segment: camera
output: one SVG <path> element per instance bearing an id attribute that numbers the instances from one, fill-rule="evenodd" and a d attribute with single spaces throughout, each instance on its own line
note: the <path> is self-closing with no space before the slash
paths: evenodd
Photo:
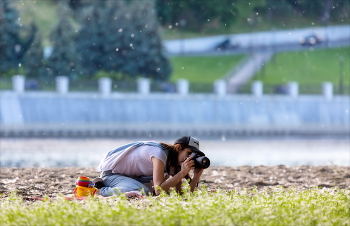
<path id="1" fill-rule="evenodd" d="M 195 164 L 194 165 L 196 169 L 205 169 L 209 167 L 210 166 L 210 162 L 209 158 L 208 158 L 205 156 L 198 153 L 193 152 L 192 154 L 187 157 L 193 157 L 192 160 L 193 160 Z"/>

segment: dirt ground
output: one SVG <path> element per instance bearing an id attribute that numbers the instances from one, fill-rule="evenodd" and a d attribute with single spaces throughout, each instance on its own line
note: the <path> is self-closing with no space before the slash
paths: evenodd
<path id="1" fill-rule="evenodd" d="M 307 189 L 315 187 L 335 187 L 343 189 L 350 189 L 350 166 L 297 166 L 289 167 L 282 165 L 278 166 L 251 166 L 229 167 L 211 167 L 205 170 L 201 179 L 201 186 L 206 185 L 209 190 L 220 188 L 226 190 L 232 190 L 257 187 L 258 189 L 278 186 L 282 186 L 286 188 L 294 187 L 298 189 Z M 75 186 L 75 182 L 78 176 L 87 176 L 91 178 L 97 177 L 98 173 L 92 168 L 71 167 L 65 168 L 44 168 L 34 167 L 32 168 L 0 168 L 1 172 L 0 177 L 0 193 L 2 197 L 6 197 L 13 191 L 17 191 L 19 195 L 25 198 L 32 197 L 40 197 L 44 196 L 55 197 L 60 194 L 65 195 L 71 195 Z"/>

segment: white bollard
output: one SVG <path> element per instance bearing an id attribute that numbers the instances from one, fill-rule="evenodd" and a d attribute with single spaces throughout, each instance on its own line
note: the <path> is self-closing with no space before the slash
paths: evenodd
<path id="1" fill-rule="evenodd" d="M 177 93 L 183 95 L 187 95 L 189 92 L 189 84 L 188 80 L 184 79 L 179 79 L 177 82 Z"/>
<path id="2" fill-rule="evenodd" d="M 137 81 L 137 85 L 139 95 L 140 94 L 149 94 L 150 92 L 150 80 L 146 78 L 139 78 Z"/>
<path id="3" fill-rule="evenodd" d="M 225 80 L 216 80 L 214 83 L 214 93 L 218 95 L 219 96 L 225 96 L 227 92 L 226 85 L 226 84 Z"/>
<path id="4" fill-rule="evenodd" d="M 333 97 L 333 84 L 330 82 L 323 82 L 322 87 L 323 95 L 325 99 L 332 99 Z"/>
<path id="5" fill-rule="evenodd" d="M 12 77 L 12 81 L 13 91 L 19 93 L 23 93 L 25 89 L 25 76 L 21 75 L 15 75 L 13 76 Z"/>
<path id="6" fill-rule="evenodd" d="M 251 90 L 252 94 L 256 97 L 261 97 L 263 94 L 263 83 L 260 81 L 254 81 L 251 85 Z"/>
<path id="7" fill-rule="evenodd" d="M 65 94 L 68 93 L 69 87 L 69 78 L 65 76 L 57 76 L 56 79 L 56 91 L 61 94 Z"/>
<path id="8" fill-rule="evenodd" d="M 112 81 L 111 79 L 106 77 L 101 77 L 103 78 L 99 78 L 98 82 L 99 86 L 99 91 L 101 95 L 106 96 L 110 94 L 111 92 L 112 85 Z"/>
<path id="9" fill-rule="evenodd" d="M 298 83 L 296 82 L 289 82 L 288 85 L 288 92 L 289 96 L 293 97 L 297 97 L 298 96 L 299 88 Z"/>

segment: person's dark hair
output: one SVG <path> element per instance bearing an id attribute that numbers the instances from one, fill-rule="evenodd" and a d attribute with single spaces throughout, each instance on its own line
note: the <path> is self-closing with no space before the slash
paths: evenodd
<path id="1" fill-rule="evenodd" d="M 168 151 L 168 154 L 165 169 L 168 174 L 173 176 L 179 172 L 180 172 L 181 168 L 182 167 L 178 165 L 178 154 L 188 146 L 184 144 L 177 144 L 173 145 L 164 143 L 160 143 L 160 144 L 162 148 L 163 149 Z M 191 180 L 190 176 L 186 174 L 185 179 Z M 171 168 L 173 168 L 173 170 L 171 173 Z"/>

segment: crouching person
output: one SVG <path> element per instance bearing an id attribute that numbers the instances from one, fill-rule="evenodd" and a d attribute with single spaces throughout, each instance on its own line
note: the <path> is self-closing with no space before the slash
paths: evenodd
<path id="1" fill-rule="evenodd" d="M 93 182 L 98 190 L 97 194 L 107 197 L 121 193 L 134 193 L 143 192 L 147 194 L 159 195 L 161 189 L 168 192 L 173 186 L 177 192 L 181 193 L 182 178 L 190 179 L 190 188 L 193 193 L 205 168 L 209 167 L 209 159 L 205 157 L 204 153 L 199 150 L 199 141 L 193 137 L 185 136 L 175 141 L 174 145 L 152 141 L 142 141 L 128 144 L 111 151 L 104 156 L 96 170 L 102 173 L 100 178 L 95 178 Z M 188 173 L 193 170 L 193 176 L 191 179 Z M 196 159 L 202 159 L 198 162 Z"/>

